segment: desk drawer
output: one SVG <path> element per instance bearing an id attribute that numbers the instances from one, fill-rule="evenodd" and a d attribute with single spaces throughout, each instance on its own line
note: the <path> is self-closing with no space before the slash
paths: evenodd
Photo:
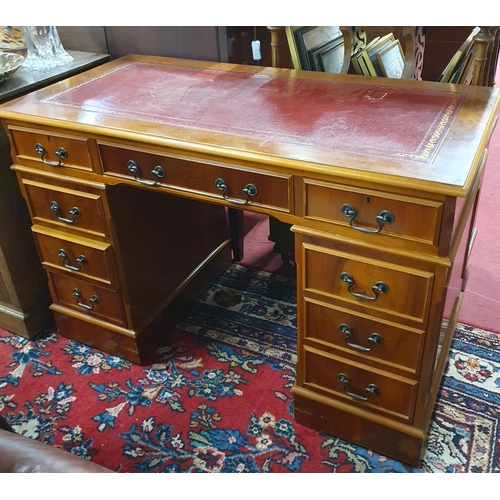
<path id="1" fill-rule="evenodd" d="M 17 162 L 24 165 L 28 159 L 28 166 L 32 166 L 29 162 L 35 162 L 40 165 L 45 165 L 52 168 L 61 169 L 73 169 L 87 171 L 92 171 L 92 160 L 89 152 L 88 139 L 81 137 L 65 135 L 57 133 L 32 130 L 11 127 L 10 131 L 17 156 Z"/>
<path id="2" fill-rule="evenodd" d="M 371 360 L 381 364 L 385 370 L 397 369 L 409 372 L 412 376 L 416 374 L 422 351 L 424 335 L 424 331 L 402 327 L 393 323 L 378 321 L 369 316 L 360 314 L 354 315 L 348 310 L 305 298 L 305 321 L 304 342 L 318 349 L 334 352 L 342 356 L 346 355 L 364 362 Z"/>
<path id="3" fill-rule="evenodd" d="M 111 269 L 113 260 L 111 244 L 62 233 L 40 225 L 34 225 L 32 229 L 44 267 L 49 270 L 65 271 L 79 277 L 88 278 L 108 287 L 116 285 Z"/>
<path id="4" fill-rule="evenodd" d="M 334 356 L 323 355 L 316 351 L 305 350 L 305 374 L 304 387 L 317 392 L 329 394 L 342 401 L 372 410 L 376 410 L 406 419 L 411 419 L 418 385 L 416 381 L 394 376 L 382 371 L 372 370 L 363 365 L 355 363 L 347 363 L 343 360 Z"/>
<path id="5" fill-rule="evenodd" d="M 71 230 L 75 232 L 84 233 L 89 237 L 97 236 L 102 237 L 107 236 L 107 228 L 101 193 L 97 192 L 86 192 L 48 184 L 29 179 L 22 179 L 33 222 Z"/>
<path id="6" fill-rule="evenodd" d="M 303 184 L 305 205 L 304 210 L 305 218 L 345 226 L 351 226 L 353 236 L 369 231 L 418 241 L 432 245 L 437 245 L 442 214 L 443 204 L 435 201 L 396 195 L 372 190 L 368 190 L 306 179 Z"/>
<path id="7" fill-rule="evenodd" d="M 60 305 L 118 325 L 125 326 L 121 298 L 119 292 L 112 291 L 71 277 L 55 273 L 49 272 L 49 283 L 52 293 L 54 302 Z"/>
<path id="8" fill-rule="evenodd" d="M 347 253 L 304 243 L 305 273 L 305 289 L 339 299 L 347 304 L 357 304 L 368 308 L 395 314 L 405 318 L 425 323 L 427 319 L 434 277 L 433 273 L 396 264 L 365 257 L 355 253 Z"/>
<path id="9" fill-rule="evenodd" d="M 147 153 L 103 144 L 98 144 L 103 167 L 105 173 L 133 179 L 140 183 L 161 186 L 195 192 L 213 198 L 225 199 L 231 205 L 250 205 L 267 207 L 284 212 L 292 212 L 292 176 L 268 173 L 255 170 L 209 164 Z M 135 174 L 128 168 L 131 160 L 138 170 Z M 161 171 L 155 175 L 152 171 L 161 166 Z"/>

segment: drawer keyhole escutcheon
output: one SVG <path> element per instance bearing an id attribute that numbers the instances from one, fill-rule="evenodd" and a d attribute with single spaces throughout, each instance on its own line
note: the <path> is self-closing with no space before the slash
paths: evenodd
<path id="1" fill-rule="evenodd" d="M 58 159 L 58 163 L 45 160 L 44 157 L 46 152 L 43 146 L 38 142 L 35 146 L 36 152 L 40 155 L 40 159 L 44 164 L 57 167 L 61 165 L 62 160 L 67 158 L 68 154 L 66 150 L 62 147 L 61 147 L 54 153 Z"/>
<path id="2" fill-rule="evenodd" d="M 344 216 L 349 217 L 349 225 L 354 229 L 361 232 L 375 234 L 380 232 L 385 224 L 391 224 L 395 221 L 395 216 L 391 212 L 384 210 L 377 216 L 376 216 L 375 220 L 378 226 L 378 229 L 372 229 L 363 227 L 355 224 L 354 220 L 357 214 L 357 213 L 353 206 L 349 204 L 343 204 L 341 207 L 341 211 Z"/>
<path id="3" fill-rule="evenodd" d="M 350 381 L 347 375 L 343 373 L 338 374 L 338 379 L 342 382 L 344 391 L 347 395 L 357 400 L 363 401 L 367 401 L 371 394 L 379 394 L 380 391 L 377 385 L 373 384 L 369 384 L 364 390 L 369 394 L 366 396 L 362 396 L 347 390 L 350 383 Z"/>
<path id="4" fill-rule="evenodd" d="M 352 287 L 356 284 L 353 278 L 348 272 L 344 272 L 339 276 L 342 282 L 348 285 L 348 292 L 355 297 L 365 300 L 375 301 L 379 296 L 379 294 L 386 294 L 389 290 L 389 286 L 384 282 L 380 281 L 375 284 L 371 288 L 375 296 L 370 296 L 356 292 L 352 291 Z"/>
<path id="5" fill-rule="evenodd" d="M 232 199 L 226 196 L 226 193 L 229 188 L 226 182 L 221 178 L 217 178 L 215 182 L 216 186 L 222 193 L 223 198 L 227 201 L 233 204 L 242 205 L 246 205 L 249 201 L 249 197 L 253 197 L 253 196 L 257 195 L 258 191 L 257 187 L 253 184 L 249 183 L 242 191 L 243 197 L 244 195 L 245 200 Z"/>
<path id="6" fill-rule="evenodd" d="M 139 168 L 135 161 L 129 160 L 127 164 L 127 167 L 130 172 L 134 174 L 134 179 L 138 182 L 144 185 L 150 186 L 154 186 L 158 183 L 161 178 L 165 177 L 165 172 L 163 168 L 159 165 L 155 166 L 151 172 L 153 179 L 152 181 L 144 180 L 138 177 L 139 172 Z"/>
<path id="7" fill-rule="evenodd" d="M 345 324 L 339 325 L 339 329 L 344 336 L 345 343 L 350 347 L 364 352 L 368 352 L 372 350 L 376 344 L 382 344 L 383 340 L 382 336 L 377 333 L 372 333 L 367 339 L 370 345 L 371 346 L 367 347 L 349 342 L 352 332 L 349 326 Z"/>
<path id="8" fill-rule="evenodd" d="M 86 265 L 88 262 L 84 255 L 80 255 L 76 260 L 78 264 L 78 266 L 74 266 L 65 262 L 68 258 L 68 256 L 64 249 L 59 249 L 58 252 L 59 257 L 62 259 L 62 263 L 65 268 L 75 271 L 80 271 L 82 265 Z"/>
<path id="9" fill-rule="evenodd" d="M 56 201 L 52 201 L 50 205 L 50 209 L 53 210 L 56 214 L 57 219 L 58 219 L 63 222 L 70 224 L 74 224 L 76 222 L 76 218 L 81 216 L 81 213 L 78 207 L 73 207 L 69 212 L 69 214 L 71 218 L 65 218 L 60 215 L 61 210 L 57 202 Z"/>
<path id="10" fill-rule="evenodd" d="M 92 310 L 99 301 L 98 296 L 94 295 L 89 299 L 90 305 L 80 302 L 81 295 L 80 291 L 76 288 L 73 289 L 73 294 L 76 298 L 76 302 L 78 306 L 86 310 Z"/>

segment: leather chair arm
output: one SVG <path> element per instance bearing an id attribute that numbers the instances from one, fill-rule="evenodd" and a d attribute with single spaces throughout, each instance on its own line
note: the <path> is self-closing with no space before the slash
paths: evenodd
<path id="1" fill-rule="evenodd" d="M 115 472 L 110 470 L 89 461 L 76 456 L 63 450 L 23 436 L 0 429 L 0 473 L 102 473 Z"/>

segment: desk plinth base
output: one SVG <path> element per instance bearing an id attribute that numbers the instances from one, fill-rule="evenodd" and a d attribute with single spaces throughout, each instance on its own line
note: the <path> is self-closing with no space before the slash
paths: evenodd
<path id="1" fill-rule="evenodd" d="M 425 440 L 425 433 L 420 429 L 379 417 L 371 419 L 365 414 L 356 411 L 352 412 L 348 411 L 350 407 L 317 395 L 300 387 L 294 387 L 294 417 L 296 422 L 364 447 L 415 467 L 419 467 Z"/>
<path id="2" fill-rule="evenodd" d="M 143 364 L 144 350 L 149 351 L 144 344 L 148 344 L 147 339 L 151 340 L 151 334 L 148 335 L 148 328 L 137 336 L 137 332 L 131 330 L 119 329 L 112 329 L 105 323 L 100 324 L 88 321 L 83 315 L 76 314 L 73 316 L 59 311 L 57 306 L 51 305 L 58 333 L 64 337 L 116 356 L 136 364 Z"/>

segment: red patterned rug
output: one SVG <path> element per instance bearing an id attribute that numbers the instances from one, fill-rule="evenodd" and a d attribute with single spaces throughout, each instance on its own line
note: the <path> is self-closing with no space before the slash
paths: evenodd
<path id="1" fill-rule="evenodd" d="M 425 456 L 419 468 L 413 468 L 371 451 L 294 423 L 291 390 L 294 381 L 295 337 L 295 283 L 291 279 L 233 264 L 202 298 L 196 302 L 174 331 L 165 332 L 165 342 L 156 365 L 141 367 L 46 331 L 30 342 L 0 329 L 0 412 L 19 434 L 59 447 L 118 472 L 500 472 L 499 420 L 500 408 L 500 335 L 462 325 L 457 328 L 429 432 Z"/>

